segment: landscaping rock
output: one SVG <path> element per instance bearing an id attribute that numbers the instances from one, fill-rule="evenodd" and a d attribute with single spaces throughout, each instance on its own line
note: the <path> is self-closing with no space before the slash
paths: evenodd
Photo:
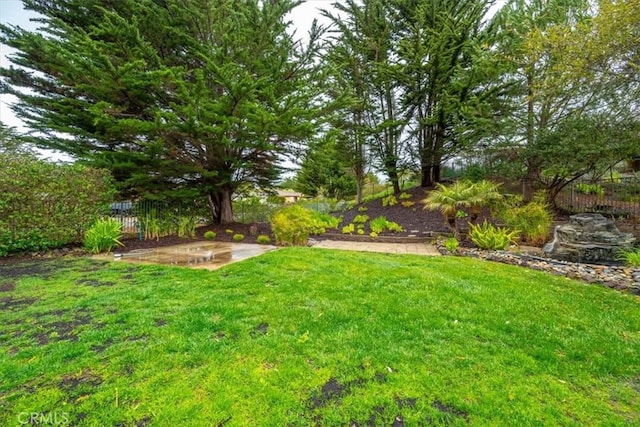
<path id="1" fill-rule="evenodd" d="M 622 233 L 618 230 L 613 221 L 598 213 L 586 213 L 571 216 L 568 224 L 556 226 L 554 233 L 554 239 L 543 248 L 544 254 L 554 259 L 572 262 L 599 263 L 614 262 L 617 255 L 621 250 L 632 250 L 636 238 L 631 233 Z"/>

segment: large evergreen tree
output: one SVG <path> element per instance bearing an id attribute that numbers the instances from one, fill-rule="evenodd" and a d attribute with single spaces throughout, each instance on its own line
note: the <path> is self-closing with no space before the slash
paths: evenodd
<path id="1" fill-rule="evenodd" d="M 277 177 L 279 156 L 286 153 L 290 142 L 307 137 L 313 129 L 311 118 L 317 101 L 314 97 L 313 58 L 317 33 L 312 35 L 310 45 L 305 49 L 288 34 L 285 16 L 297 3 L 289 0 L 59 0 L 24 0 L 25 7 L 42 15 L 39 32 L 31 32 L 11 26 L 0 26 L 2 42 L 18 50 L 11 60 L 18 67 L 0 70 L 4 79 L 3 90 L 18 96 L 15 112 L 38 134 L 31 141 L 38 146 L 60 150 L 97 166 L 109 168 L 122 189 L 141 197 L 189 199 L 206 197 L 211 207 L 212 219 L 221 223 L 232 222 L 231 196 L 238 186 L 247 182 L 265 186 Z"/>

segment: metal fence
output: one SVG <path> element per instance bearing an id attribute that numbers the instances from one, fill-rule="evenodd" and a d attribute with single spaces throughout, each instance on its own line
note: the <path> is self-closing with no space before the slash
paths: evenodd
<path id="1" fill-rule="evenodd" d="M 556 206 L 573 213 L 586 212 L 598 212 L 618 218 L 625 218 L 636 219 L 640 218 L 640 180 L 636 178 L 615 178 L 596 181 L 576 181 L 566 186 L 556 197 Z"/>

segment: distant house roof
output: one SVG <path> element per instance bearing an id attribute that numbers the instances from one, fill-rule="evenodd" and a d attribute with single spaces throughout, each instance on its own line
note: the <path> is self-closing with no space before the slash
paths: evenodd
<path id="1" fill-rule="evenodd" d="M 276 190 L 277 195 L 280 197 L 292 197 L 297 198 L 304 197 L 304 194 L 300 193 L 301 192 L 296 192 L 292 190 Z"/>

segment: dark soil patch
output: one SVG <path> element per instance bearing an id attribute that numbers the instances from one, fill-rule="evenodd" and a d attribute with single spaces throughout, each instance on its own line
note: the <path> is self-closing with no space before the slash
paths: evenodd
<path id="1" fill-rule="evenodd" d="M 268 323 L 260 323 L 259 325 L 255 326 L 252 330 L 250 334 L 253 337 L 263 336 L 267 334 L 269 326 Z"/>
<path id="2" fill-rule="evenodd" d="M 434 400 L 431 406 L 436 409 L 448 418 L 454 417 L 455 418 L 463 418 L 467 422 L 469 422 L 469 416 L 467 412 L 456 407 L 452 405 L 446 404 L 438 400 Z"/>
<path id="3" fill-rule="evenodd" d="M 68 321 L 60 321 L 44 324 L 42 326 L 43 331 L 36 335 L 36 338 L 40 345 L 45 345 L 52 341 L 59 341 L 68 340 L 74 342 L 78 340 L 78 333 L 77 328 L 91 323 L 92 318 L 90 315 L 82 314 Z M 99 328 L 99 325 L 91 325 L 95 328 Z"/>
<path id="4" fill-rule="evenodd" d="M 156 319 L 154 323 L 156 327 L 161 327 L 166 325 L 167 323 L 168 322 L 164 319 Z"/>
<path id="5" fill-rule="evenodd" d="M 417 400 L 416 398 L 400 398 L 396 397 L 395 399 L 396 403 L 400 409 L 408 408 L 412 409 L 416 406 Z"/>
<path id="6" fill-rule="evenodd" d="M 16 309 L 20 309 L 26 306 L 33 304 L 38 299 L 34 298 L 19 298 L 8 297 L 4 298 L 0 298 L 0 310 Z"/>
<path id="7" fill-rule="evenodd" d="M 6 282 L 8 283 L 4 283 L 0 284 L 0 292 L 9 292 L 15 290 L 15 283 L 13 282 Z"/>
<path id="8" fill-rule="evenodd" d="M 62 378 L 58 384 L 59 388 L 71 396 L 77 396 L 87 394 L 91 392 L 95 388 L 102 384 L 103 378 L 96 374 L 95 374 L 88 370 L 84 370 L 80 374 L 74 375 L 67 375 Z"/>
<path id="9" fill-rule="evenodd" d="M 309 408 L 314 409 L 318 409 L 334 403 L 339 403 L 342 398 L 349 394 L 352 389 L 363 386 L 369 382 L 373 381 L 378 382 L 382 382 L 386 381 L 386 376 L 376 374 L 373 378 L 369 379 L 365 378 L 359 378 L 343 383 L 339 382 L 336 378 L 331 378 L 322 386 L 320 390 L 313 394 L 309 399 L 307 403 Z"/>
<path id="10" fill-rule="evenodd" d="M 5 278 L 17 279 L 25 276 L 32 277 L 40 277 L 47 278 L 61 268 L 60 260 L 42 260 L 36 261 L 30 260 L 26 262 L 22 262 L 24 259 L 12 263 L 8 262 L 10 258 L 1 259 L 5 262 L 0 265 L 0 277 Z"/>
<path id="11" fill-rule="evenodd" d="M 117 284 L 115 282 L 107 281 L 103 281 L 92 279 L 78 279 L 75 284 L 81 285 L 85 285 L 93 287 L 109 287 L 114 286 Z"/>
<path id="12" fill-rule="evenodd" d="M 100 353 L 104 352 L 107 348 L 111 346 L 114 342 L 112 338 L 108 338 L 103 344 L 95 345 L 91 346 L 90 349 L 96 353 Z"/>

